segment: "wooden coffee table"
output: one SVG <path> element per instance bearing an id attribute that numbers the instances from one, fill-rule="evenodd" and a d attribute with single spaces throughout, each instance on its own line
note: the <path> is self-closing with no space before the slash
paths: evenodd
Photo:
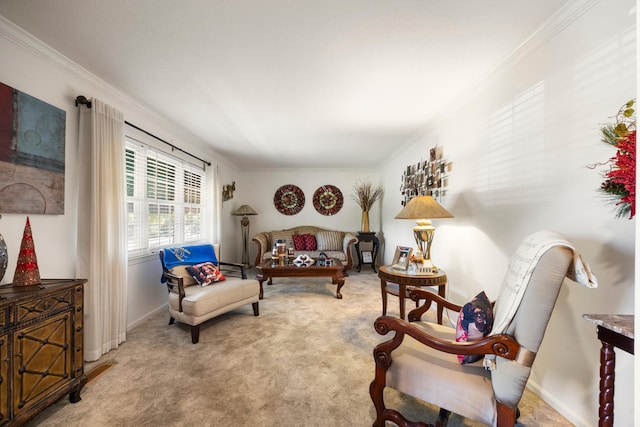
<path id="1" fill-rule="evenodd" d="M 341 289 L 344 284 L 343 265 L 329 266 L 320 266 L 298 267 L 292 264 L 284 265 L 273 265 L 269 260 L 257 266 L 258 273 L 256 278 L 260 284 L 260 294 L 259 298 L 263 300 L 263 282 L 268 279 L 268 285 L 272 285 L 272 278 L 277 277 L 331 277 L 333 285 L 337 283 L 336 298 L 342 299 Z"/>

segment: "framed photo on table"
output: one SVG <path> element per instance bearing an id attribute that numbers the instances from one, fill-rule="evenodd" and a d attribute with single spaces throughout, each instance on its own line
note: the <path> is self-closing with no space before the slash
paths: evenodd
<path id="1" fill-rule="evenodd" d="M 362 259 L 363 263 L 372 263 L 372 252 L 370 251 L 363 251 L 362 254 Z"/>
<path id="2" fill-rule="evenodd" d="M 406 271 L 408 268 L 411 254 L 413 249 L 410 247 L 401 246 L 397 246 L 396 249 L 392 264 L 392 268 L 398 270 L 402 270 Z"/>

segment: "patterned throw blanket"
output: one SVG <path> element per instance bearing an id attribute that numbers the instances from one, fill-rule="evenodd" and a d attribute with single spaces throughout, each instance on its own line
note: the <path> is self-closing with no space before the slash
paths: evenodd
<path id="1" fill-rule="evenodd" d="M 209 244 L 204 245 L 184 246 L 181 247 L 167 248 L 164 249 L 164 264 L 167 269 L 170 269 L 178 265 L 194 265 L 209 261 L 217 266 L 218 264 L 213 245 Z M 166 279 L 163 273 L 161 282 L 166 282 Z"/>
<path id="2" fill-rule="evenodd" d="M 520 245 L 510 261 L 498 299 L 501 309 L 495 318 L 491 335 L 505 333 L 518 309 L 533 273 L 541 257 L 550 249 L 555 246 L 563 246 L 569 248 L 573 253 L 573 260 L 565 276 L 573 281 L 589 288 L 596 288 L 598 284 L 597 279 L 581 256 L 564 235 L 551 231 L 540 231 L 527 236 Z M 484 365 L 489 369 L 495 369 L 495 355 L 486 355 Z M 508 310 L 503 310 L 502 307 L 508 307 Z"/>

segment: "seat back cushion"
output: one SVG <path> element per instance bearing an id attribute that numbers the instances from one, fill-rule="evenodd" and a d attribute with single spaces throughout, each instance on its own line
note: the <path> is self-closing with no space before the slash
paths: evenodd
<path id="1" fill-rule="evenodd" d="M 272 231 L 270 234 L 270 247 L 265 249 L 270 251 L 277 240 L 281 240 L 288 244 L 293 242 L 293 232 L 290 230 L 282 230 L 278 231 Z"/>
<path id="2" fill-rule="evenodd" d="M 342 250 L 343 241 L 344 233 L 339 231 L 321 231 L 316 234 L 317 248 L 318 251 L 337 251 Z"/>
<path id="3" fill-rule="evenodd" d="M 197 283 L 195 279 L 192 276 L 187 270 L 187 265 L 179 265 L 172 268 L 168 270 L 173 274 L 179 276 L 183 278 L 183 286 L 189 286 L 196 285 Z"/>
<path id="4" fill-rule="evenodd" d="M 517 312 L 505 333 L 513 336 L 527 350 L 536 353 L 539 348 L 562 284 L 569 268 L 572 258 L 572 253 L 570 249 L 562 246 L 553 246 L 539 260 L 532 275 Z M 520 400 L 530 374 L 531 368 L 507 359 L 496 357 L 496 368 L 492 373 L 492 382 L 495 395 L 497 400 L 511 407 L 515 407 Z M 494 308 L 495 318 L 501 309 L 499 296 Z"/>

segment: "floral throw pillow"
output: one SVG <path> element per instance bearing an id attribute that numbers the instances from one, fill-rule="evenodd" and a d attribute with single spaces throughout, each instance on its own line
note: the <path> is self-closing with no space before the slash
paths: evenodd
<path id="1" fill-rule="evenodd" d="M 456 330 L 456 342 L 462 342 L 477 341 L 488 335 L 492 329 L 493 323 L 493 312 L 491 304 L 484 291 L 478 294 L 468 303 L 463 306 L 459 314 Z M 461 364 L 472 363 L 482 359 L 484 355 L 458 355 L 458 359 Z"/>
<path id="2" fill-rule="evenodd" d="M 216 282 L 225 280 L 225 277 L 213 263 L 209 262 L 203 263 L 187 267 L 187 270 L 200 286 L 206 286 Z"/>

